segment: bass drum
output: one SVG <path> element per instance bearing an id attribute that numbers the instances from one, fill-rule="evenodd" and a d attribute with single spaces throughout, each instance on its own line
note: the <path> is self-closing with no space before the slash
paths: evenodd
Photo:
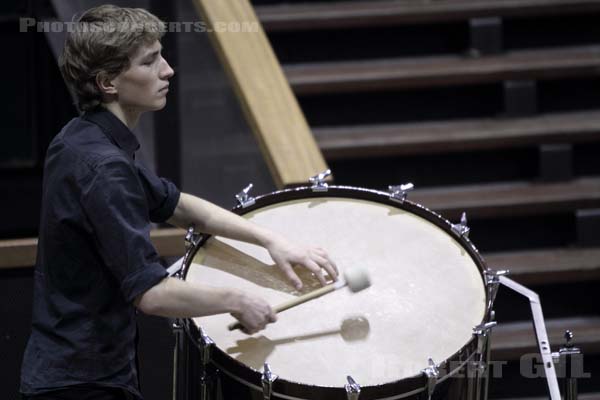
<path id="1" fill-rule="evenodd" d="M 199 331 L 215 342 L 209 364 L 218 371 L 221 391 L 225 399 L 264 399 L 263 390 L 272 390 L 271 399 L 348 399 L 353 388 L 347 384 L 350 376 L 360 387 L 360 399 L 396 399 L 426 396 L 435 383 L 434 398 L 476 399 L 474 383 L 482 380 L 468 377 L 469 366 L 485 359 L 472 328 L 488 321 L 487 293 L 484 281 L 484 262 L 468 239 L 454 233 L 448 221 L 423 207 L 409 201 L 396 201 L 384 192 L 344 187 L 331 187 L 325 192 L 315 192 L 308 188 L 290 189 L 259 197 L 252 206 L 235 210 L 249 220 L 266 227 L 296 242 L 320 246 L 326 249 L 341 271 L 354 267 L 367 269 L 372 286 L 354 295 L 346 288 L 280 313 L 278 322 L 251 336 L 227 328 L 235 320 L 229 313 L 187 320 L 188 334 L 197 338 Z M 208 237 L 196 246 L 194 259 L 184 269 L 184 279 L 214 286 L 233 287 L 258 295 L 275 305 L 320 287 L 317 280 L 303 269 L 296 269 L 305 285 L 299 293 L 288 283 L 264 248 L 220 237 Z M 263 374 L 265 362 L 277 377 L 269 388 L 263 389 Z M 431 365 L 430 359 L 437 366 L 438 378 L 428 378 L 424 370 Z"/>

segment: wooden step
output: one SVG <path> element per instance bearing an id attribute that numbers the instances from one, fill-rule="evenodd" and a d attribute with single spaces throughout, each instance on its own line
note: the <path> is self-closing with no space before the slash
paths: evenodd
<path id="1" fill-rule="evenodd" d="M 579 209 L 600 207 L 600 177 L 586 177 L 558 183 L 515 182 L 417 189 L 409 195 L 409 199 L 439 213 L 450 220 L 457 220 L 463 211 L 467 212 L 468 217 L 512 217 L 522 215 L 540 215 L 556 213 L 567 213 Z"/>
<path id="2" fill-rule="evenodd" d="M 470 217 L 512 217 L 522 215 L 534 215 L 572 212 L 579 209 L 600 207 L 600 177 L 585 177 L 566 182 L 552 183 L 517 182 L 417 189 L 409 195 L 409 199 L 439 213 L 446 218 L 456 221 L 464 210 Z M 31 267 L 35 262 L 37 238 L 0 241 L 0 268 Z M 184 232 L 179 229 L 152 230 L 151 237 L 160 255 L 164 257 L 180 256 L 184 253 L 183 238 Z M 491 266 L 499 266 L 519 263 L 500 258 L 492 259 Z"/>
<path id="3" fill-rule="evenodd" d="M 525 354 L 539 353 L 535 337 L 532 321 L 514 322 L 505 322 L 499 321 L 492 333 L 492 360 L 503 361 L 518 360 Z M 556 319 L 547 319 L 545 322 L 552 351 L 557 351 L 564 343 L 563 335 L 567 329 L 573 332 L 574 336 L 573 343 L 582 350 L 583 354 L 598 354 L 600 350 L 600 317 L 575 317 Z"/>
<path id="4" fill-rule="evenodd" d="M 14 268 L 27 268 L 31 267 L 35 264 L 37 251 L 38 238 L 26 238 L 24 239 L 0 240 L 0 270 Z M 166 229 L 155 229 L 151 231 L 150 237 L 157 251 L 161 257 L 182 257 L 185 251 L 184 240 L 185 231 L 177 228 L 168 228 Z"/>
<path id="5" fill-rule="evenodd" d="M 576 46 L 555 48 L 511 51 L 499 55 L 480 57 L 472 57 L 464 55 L 452 55 L 408 58 L 290 64 L 283 67 L 295 94 L 300 95 L 385 90 L 487 83 L 515 79 L 552 79 L 569 77 L 594 76 L 600 74 L 600 46 Z"/>
<path id="6" fill-rule="evenodd" d="M 578 393 L 577 399 L 580 400 L 600 400 L 600 393 L 598 392 L 590 392 L 588 393 Z M 544 396 L 546 397 L 514 397 L 508 398 L 492 398 L 495 400 L 548 400 L 548 396 Z"/>
<path id="7" fill-rule="evenodd" d="M 265 29 L 272 32 L 279 31 L 288 31 L 366 27 L 467 20 L 476 17 L 502 16 L 507 17 L 513 16 L 550 15 L 573 13 L 584 13 L 600 10 L 600 3 L 596 0 L 459 0 L 433 1 L 411 0 L 377 1 L 347 1 L 321 2 L 306 4 L 287 4 L 256 6 L 256 12 Z"/>
<path id="8" fill-rule="evenodd" d="M 313 132 L 322 151 L 327 159 L 357 158 L 445 152 L 504 148 L 509 147 L 553 143 L 569 143 L 600 140 L 600 111 L 566 113 L 541 115 L 524 118 L 497 118 L 394 124 L 367 125 L 313 128 Z"/>
<path id="9" fill-rule="evenodd" d="M 522 284 L 529 285 L 557 284 L 595 280 L 600 280 L 600 248 L 560 248 L 553 249 L 518 251 L 483 254 L 487 266 L 495 270 L 506 269 L 510 270 L 510 277 Z"/>

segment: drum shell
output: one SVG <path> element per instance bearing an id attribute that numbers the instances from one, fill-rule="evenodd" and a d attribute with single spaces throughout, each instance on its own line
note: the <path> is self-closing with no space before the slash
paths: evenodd
<path id="1" fill-rule="evenodd" d="M 233 211 L 240 215 L 285 201 L 321 197 L 335 197 L 366 200 L 392 206 L 419 216 L 440 228 L 453 237 L 469 255 L 477 266 L 484 282 L 485 264 L 476 248 L 467 237 L 455 234 L 451 227 L 451 223 L 439 215 L 422 206 L 407 200 L 401 201 L 391 198 L 387 193 L 366 189 L 332 186 L 325 192 L 314 191 L 309 188 L 297 188 L 276 192 L 256 198 L 254 204 L 248 207 L 237 206 Z M 262 372 L 252 369 L 231 357 L 216 346 L 211 346 L 211 362 L 220 372 L 221 387 L 228 398 L 255 398 L 262 390 Z M 446 360 L 437 360 L 440 369 L 439 384 L 436 388 L 435 397 L 446 398 L 463 398 L 470 384 L 468 379 L 453 377 L 464 371 L 477 354 L 477 337 L 473 336 L 469 342 Z M 362 386 L 360 399 L 377 399 L 414 398 L 422 396 L 428 381 L 423 373 L 415 376 L 380 385 Z M 272 384 L 273 398 L 322 399 L 348 399 L 344 387 L 316 386 L 298 383 L 279 378 Z M 194 343 L 199 343 L 199 328 L 193 320 L 186 320 L 187 334 Z M 207 234 L 195 247 L 184 268 L 184 277 L 186 277 L 194 255 L 211 238 Z M 490 310 L 486 309 L 482 323 L 489 321 Z M 486 290 L 486 304 L 490 303 Z"/>

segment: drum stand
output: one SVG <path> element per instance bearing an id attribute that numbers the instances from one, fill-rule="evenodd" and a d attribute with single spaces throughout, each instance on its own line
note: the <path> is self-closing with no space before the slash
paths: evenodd
<path id="1" fill-rule="evenodd" d="M 564 335 L 565 339 L 565 346 L 560 349 L 558 353 L 552 353 L 553 360 L 558 363 L 560 370 L 564 372 L 562 391 L 564 396 L 564 400 L 577 400 L 578 395 L 577 384 L 577 379 L 576 372 L 574 372 L 574 362 L 578 362 L 581 367 L 583 364 L 583 356 L 579 348 L 574 347 L 571 341 L 573 338 L 571 331 L 567 330 Z"/>
<path id="2" fill-rule="evenodd" d="M 509 271 L 494 271 L 488 270 L 486 273 L 486 282 L 489 294 L 490 308 L 494 301 L 497 293 L 498 287 L 501 284 L 528 298 L 533 316 L 534 329 L 538 345 L 542 359 L 549 392 L 551 400 L 562 400 L 555 368 L 555 363 L 559 364 L 565 370 L 565 377 L 563 388 L 564 400 L 577 400 L 577 378 L 573 373 L 573 362 L 576 358 L 580 361 L 582 356 L 580 350 L 574 347 L 570 342 L 572 338 L 571 332 L 567 331 L 565 335 L 567 342 L 565 346 L 557 353 L 552 353 L 551 351 L 539 296 L 533 291 L 505 276 Z M 487 399 L 487 383 L 486 390 L 483 400 Z M 488 348 L 487 350 L 489 356 L 489 343 L 487 343 Z"/>

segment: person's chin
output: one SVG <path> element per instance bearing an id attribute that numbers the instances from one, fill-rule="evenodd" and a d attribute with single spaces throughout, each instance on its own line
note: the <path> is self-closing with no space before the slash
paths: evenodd
<path id="1" fill-rule="evenodd" d="M 152 111 L 158 111 L 163 109 L 166 105 L 167 104 L 166 97 L 156 101 L 151 110 Z"/>

